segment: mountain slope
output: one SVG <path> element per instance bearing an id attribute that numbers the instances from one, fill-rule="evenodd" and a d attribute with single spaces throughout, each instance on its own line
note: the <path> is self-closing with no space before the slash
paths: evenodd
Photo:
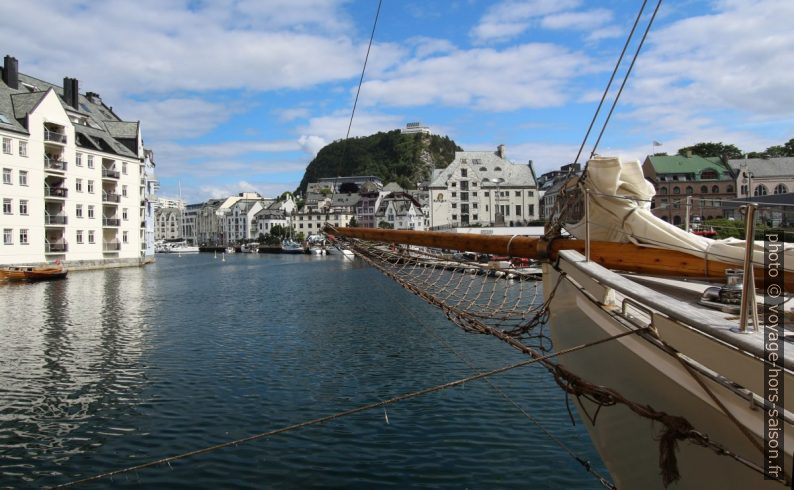
<path id="1" fill-rule="evenodd" d="M 298 192 L 305 192 L 307 184 L 320 178 L 357 175 L 370 175 L 377 176 L 385 183 L 394 181 L 404 188 L 413 189 L 419 181 L 428 180 L 434 168 L 445 168 L 454 158 L 455 151 L 462 151 L 449 137 L 419 133 L 403 135 L 399 129 L 385 133 L 381 132 L 368 136 L 336 141 L 322 148 L 308 166 L 298 188 Z"/>

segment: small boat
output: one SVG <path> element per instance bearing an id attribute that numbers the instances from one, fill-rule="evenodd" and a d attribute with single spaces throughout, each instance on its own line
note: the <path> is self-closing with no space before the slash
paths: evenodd
<path id="1" fill-rule="evenodd" d="M 53 266 L 38 267 L 30 266 L 12 266 L 0 268 L 0 279 L 11 281 L 37 281 L 58 279 L 62 279 L 66 277 L 68 272 L 62 265 L 57 264 Z"/>
<path id="2" fill-rule="evenodd" d="M 316 255 L 324 255 L 326 254 L 326 250 L 324 247 L 320 246 L 311 246 L 309 250 L 311 254 Z"/>
<path id="3" fill-rule="evenodd" d="M 232 254 L 236 252 L 235 248 L 231 246 L 230 246 L 226 248 L 225 251 L 226 254 Z"/>
<path id="4" fill-rule="evenodd" d="M 282 243 L 282 253 L 295 254 L 301 254 L 305 253 L 304 249 L 302 245 L 291 240 L 284 240 Z"/>

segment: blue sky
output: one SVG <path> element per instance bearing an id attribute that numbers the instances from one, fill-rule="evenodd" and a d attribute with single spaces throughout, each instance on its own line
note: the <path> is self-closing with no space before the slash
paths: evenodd
<path id="1" fill-rule="evenodd" d="M 0 35 L 5 53 L 18 57 L 21 72 L 55 82 L 68 75 L 79 79 L 81 92 L 95 91 L 126 120 L 141 120 L 146 145 L 155 151 L 162 196 L 176 196 L 180 182 L 183 196 L 189 203 L 255 189 L 267 197 L 295 188 L 316 151 L 329 142 L 344 137 L 378 0 L 180 0 L 94 1 L 74 0 L 3 0 L 0 4 Z M 490 149 L 505 143 L 509 159 L 520 163 L 532 159 L 540 173 L 572 161 L 641 1 L 521 0 L 384 0 L 352 133 L 359 136 L 402 127 L 409 121 L 422 121 L 438 134 L 447 134 L 466 150 Z M 790 27 L 794 6 L 792 1 L 666 1 L 662 8 L 598 152 L 643 159 L 656 139 L 668 153 L 698 141 L 725 141 L 751 152 L 794 138 L 794 31 Z M 647 2 L 645 21 L 656 2 Z"/>

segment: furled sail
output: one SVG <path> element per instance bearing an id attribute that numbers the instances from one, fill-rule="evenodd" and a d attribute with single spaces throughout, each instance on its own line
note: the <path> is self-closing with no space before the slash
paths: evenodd
<path id="1" fill-rule="evenodd" d="M 590 239 L 595 241 L 628 242 L 643 246 L 676 250 L 710 260 L 717 260 L 739 264 L 744 261 L 745 241 L 732 238 L 715 240 L 690 233 L 653 215 L 650 204 L 655 192 L 653 185 L 645 179 L 639 161 L 622 162 L 618 157 L 594 157 L 588 163 L 584 183 L 589 192 Z M 583 216 L 577 222 L 565 224 L 565 228 L 578 239 L 585 239 L 585 221 Z M 785 271 L 794 271 L 794 244 L 785 244 L 784 249 Z M 761 267 L 764 263 L 763 241 L 755 241 L 753 262 Z"/>

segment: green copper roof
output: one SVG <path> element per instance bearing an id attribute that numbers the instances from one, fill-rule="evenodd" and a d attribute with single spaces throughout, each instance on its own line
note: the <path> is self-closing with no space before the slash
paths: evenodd
<path id="1" fill-rule="evenodd" d="M 649 156 L 650 161 L 654 168 L 657 174 L 694 174 L 696 178 L 705 170 L 712 170 L 716 172 L 719 177 L 724 177 L 727 172 L 729 177 L 730 169 L 726 166 L 717 158 L 705 158 L 695 155 L 690 157 L 679 155 L 672 155 L 670 156 Z"/>

